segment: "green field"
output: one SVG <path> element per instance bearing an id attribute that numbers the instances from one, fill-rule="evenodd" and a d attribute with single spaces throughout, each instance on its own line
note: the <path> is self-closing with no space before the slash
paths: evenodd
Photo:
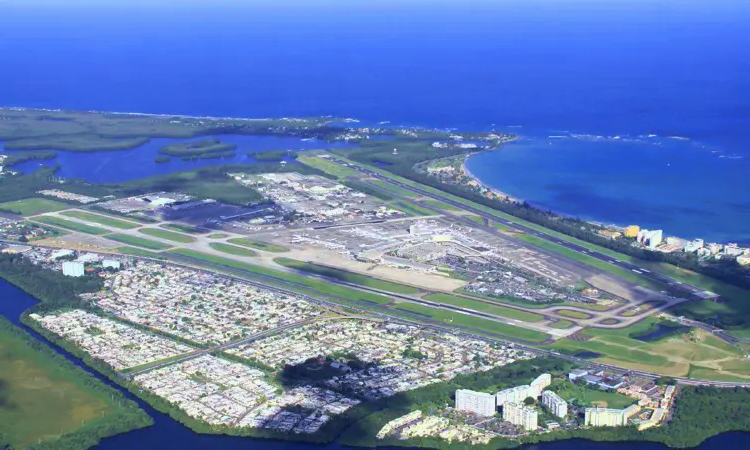
<path id="1" fill-rule="evenodd" d="M 108 239 L 127 244 L 152 250 L 165 250 L 171 247 L 171 246 L 160 242 L 134 236 L 127 235 L 123 234 L 110 234 L 104 237 Z"/>
<path id="2" fill-rule="evenodd" d="M 438 293 L 439 294 L 429 294 L 423 298 L 435 302 L 448 304 L 496 315 L 527 322 L 536 322 L 544 320 L 544 316 L 540 314 L 529 312 L 481 301 L 455 295 Z"/>
<path id="3" fill-rule="evenodd" d="M 159 225 L 163 228 L 171 230 L 185 233 L 198 234 L 202 234 L 206 232 L 206 231 L 199 228 L 187 225 L 175 223 L 170 223 L 161 225 Z"/>
<path id="4" fill-rule="evenodd" d="M 166 257 L 158 253 L 153 252 L 139 248 L 127 246 L 122 246 L 115 249 L 120 253 L 127 255 L 141 257 L 145 257 L 159 259 L 166 259 Z"/>
<path id="5" fill-rule="evenodd" d="M 225 253 L 237 256 L 248 257 L 257 257 L 258 253 L 252 250 L 246 248 L 217 242 L 213 242 L 208 245 L 215 250 Z"/>
<path id="6" fill-rule="evenodd" d="M 233 260 L 196 251 L 188 249 L 176 249 L 167 253 L 170 254 L 187 257 L 219 266 L 243 270 L 255 274 L 272 277 L 282 281 L 298 284 L 306 291 L 313 290 L 315 293 L 339 297 L 345 300 L 349 300 L 362 301 L 377 304 L 387 304 L 391 302 L 391 299 L 385 296 L 361 291 L 347 287 L 339 286 L 298 275 L 287 273 L 253 264 Z"/>
<path id="7" fill-rule="evenodd" d="M 561 339 L 547 347 L 566 353 L 594 352 L 600 355 L 595 359 L 601 362 L 639 370 L 644 370 L 670 376 L 687 377 L 691 372 L 700 371 L 702 378 L 720 380 L 730 377 L 743 378 L 750 383 L 750 361 L 743 358 L 745 352 L 724 342 L 712 335 L 701 330 L 689 330 L 669 322 L 662 322 L 654 318 L 647 318 L 631 326 L 617 329 L 587 329 L 581 333 L 583 339 Z M 670 332 L 666 333 L 660 338 L 648 341 L 641 340 L 660 327 L 674 328 Z"/>
<path id="8" fill-rule="evenodd" d="M 570 403 L 573 399 L 582 406 L 587 407 L 592 407 L 597 405 L 604 406 L 601 402 L 605 402 L 607 408 L 619 409 L 623 409 L 638 402 L 638 400 L 621 394 L 607 392 L 591 387 L 579 386 L 567 381 L 555 380 L 549 389 L 556 391 L 557 394 Z"/>
<path id="9" fill-rule="evenodd" d="M 275 258 L 274 261 L 283 266 L 314 274 L 331 278 L 376 289 L 402 294 L 415 294 L 419 292 L 419 289 L 409 286 L 375 278 L 355 273 L 334 268 L 311 263 L 284 258 Z"/>
<path id="10" fill-rule="evenodd" d="M 396 195 L 403 197 L 409 197 L 414 198 L 420 196 L 414 192 L 389 183 L 378 180 L 366 180 L 370 183 L 377 186 L 382 188 Z"/>
<path id="11" fill-rule="evenodd" d="M 437 200 L 429 199 L 427 199 L 423 202 L 431 206 L 447 211 L 459 211 L 459 209 L 448 204 Z M 388 183 L 383 183 L 386 184 Z"/>
<path id="12" fill-rule="evenodd" d="M 179 233 L 158 228 L 140 228 L 139 232 L 147 235 L 171 241 L 179 243 L 190 243 L 195 242 L 196 239 L 194 237 Z"/>
<path id="13" fill-rule="evenodd" d="M 437 321 L 470 328 L 478 331 L 497 334 L 533 343 L 540 343 L 551 337 L 545 333 L 534 330 L 481 318 L 455 312 L 432 308 L 418 304 L 408 303 L 399 303 L 394 311 L 403 310 L 410 311 L 430 318 Z"/>
<path id="14" fill-rule="evenodd" d="M 232 238 L 228 242 L 238 245 L 268 252 L 277 253 L 282 253 L 287 252 L 290 250 L 287 248 L 279 245 L 271 244 L 259 241 L 251 240 L 247 238 Z"/>
<path id="15" fill-rule="evenodd" d="M 34 217 L 34 221 L 40 222 L 46 224 L 60 227 L 88 234 L 97 235 L 103 235 L 109 233 L 110 231 L 106 229 L 67 220 L 52 216 L 40 216 Z"/>
<path id="16" fill-rule="evenodd" d="M 415 204 L 411 202 L 405 201 L 401 201 L 392 205 L 396 208 L 408 214 L 415 216 L 429 216 L 438 215 L 439 213 L 432 211 Z"/>
<path id="17" fill-rule="evenodd" d="M 575 325 L 572 321 L 565 319 L 561 319 L 554 322 L 552 322 L 548 324 L 549 327 L 557 329 L 566 329 L 571 327 Z"/>
<path id="18" fill-rule="evenodd" d="M 484 219 L 481 217 L 473 214 L 469 214 L 469 215 L 462 216 L 474 222 L 479 225 L 484 225 Z"/>
<path id="19" fill-rule="evenodd" d="M 0 447 L 17 449 L 32 448 L 39 444 L 46 444 L 45 448 L 87 448 L 93 445 L 90 439 L 96 439 L 98 431 L 124 418 L 121 414 L 132 414 L 128 421 L 142 421 L 142 426 L 149 424 L 148 417 L 133 406 L 128 413 L 125 405 L 114 399 L 111 390 L 85 372 L 66 362 L 56 359 L 52 350 L 40 343 L 35 343 L 40 347 L 34 349 L 32 338 L 13 326 L 4 319 L 0 318 L 0 405 Z M 70 446 L 80 432 L 78 446 Z M 89 434 L 89 444 L 85 445 L 86 439 L 82 433 Z M 122 424 L 129 429 L 135 427 Z"/>
<path id="20" fill-rule="evenodd" d="M 298 161 L 309 166 L 323 171 L 340 179 L 352 176 L 358 176 L 358 172 L 354 170 L 332 162 L 326 159 L 315 156 L 308 156 L 302 155 L 298 157 Z"/>
<path id="21" fill-rule="evenodd" d="M 137 228 L 142 225 L 114 218 L 82 211 L 66 211 L 59 213 L 62 215 L 86 221 L 98 223 L 98 224 L 115 228 L 124 229 L 132 229 Z"/>
<path id="22" fill-rule="evenodd" d="M 12 202 L 0 203 L 0 209 L 12 211 L 19 213 L 24 216 L 34 215 L 43 213 L 60 211 L 66 209 L 71 208 L 71 206 L 67 204 L 43 198 L 32 198 Z"/>
<path id="23" fill-rule="evenodd" d="M 567 317 L 575 319 L 590 319 L 592 316 L 588 314 L 578 311 L 566 309 L 559 309 L 554 312 L 558 314 Z"/>

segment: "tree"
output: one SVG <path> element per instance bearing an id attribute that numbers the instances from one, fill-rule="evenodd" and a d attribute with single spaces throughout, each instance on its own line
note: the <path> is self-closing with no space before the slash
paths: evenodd
<path id="1" fill-rule="evenodd" d="M 530 396 L 525 398 L 523 403 L 527 406 L 531 406 L 535 404 L 536 403 L 536 399 Z"/>

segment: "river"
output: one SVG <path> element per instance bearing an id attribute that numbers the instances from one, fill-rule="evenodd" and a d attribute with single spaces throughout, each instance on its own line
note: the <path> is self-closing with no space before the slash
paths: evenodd
<path id="1" fill-rule="evenodd" d="M 137 402 L 154 420 L 153 426 L 105 439 L 95 448 L 99 450 L 128 450 L 136 448 L 140 450 L 162 450 L 172 448 L 178 448 L 182 450 L 203 450 L 220 448 L 226 450 L 242 449 L 275 450 L 333 450 L 347 448 L 337 443 L 319 445 L 223 436 L 197 434 L 172 419 L 168 415 L 162 414 L 120 387 L 91 369 L 80 360 L 21 323 L 20 318 L 21 314 L 36 303 L 36 299 L 0 278 L 0 313 L 12 322 L 48 345 L 72 362 L 106 384 L 121 391 L 127 397 Z M 666 446 L 650 443 L 600 443 L 578 440 L 570 440 L 551 443 L 525 446 L 524 449 L 553 450 L 664 450 Z M 707 441 L 698 448 L 702 450 L 722 450 L 747 447 L 750 443 L 750 433 L 725 433 Z"/>

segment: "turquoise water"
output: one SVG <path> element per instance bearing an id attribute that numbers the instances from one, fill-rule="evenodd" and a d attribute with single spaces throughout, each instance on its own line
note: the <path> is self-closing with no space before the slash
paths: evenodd
<path id="1" fill-rule="evenodd" d="M 636 224 L 648 228 L 662 228 L 668 235 L 690 238 L 700 237 L 711 241 L 750 243 L 750 199 L 746 196 L 750 189 L 750 159 L 722 148 L 677 138 L 653 137 L 572 137 L 565 133 L 557 132 L 563 138 L 523 137 L 497 151 L 477 155 L 469 159 L 467 166 L 472 173 L 486 184 L 511 196 L 525 200 L 539 207 L 591 220 L 620 225 Z"/>

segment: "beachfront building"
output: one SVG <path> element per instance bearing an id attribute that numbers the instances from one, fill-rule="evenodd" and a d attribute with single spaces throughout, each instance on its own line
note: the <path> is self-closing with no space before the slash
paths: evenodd
<path id="1" fill-rule="evenodd" d="M 62 264 L 62 271 L 65 276 L 75 277 L 79 277 L 83 276 L 85 272 L 83 263 L 69 261 Z"/>
<path id="2" fill-rule="evenodd" d="M 518 402 L 510 402 L 503 405 L 503 420 L 510 423 L 521 427 L 527 431 L 535 431 L 538 427 L 538 411 L 533 407 L 526 406 L 522 403 Z"/>
<path id="3" fill-rule="evenodd" d="M 503 406 L 507 403 L 512 402 L 523 402 L 528 397 L 535 397 L 534 392 L 535 392 L 530 385 L 523 385 L 499 391 L 496 395 L 497 403 L 498 406 Z"/>
<path id="4" fill-rule="evenodd" d="M 534 395 L 529 396 L 536 398 L 541 395 L 543 390 L 551 384 L 551 376 L 548 372 L 544 374 L 540 375 L 534 380 L 530 384 L 531 389 Z"/>
<path id="5" fill-rule="evenodd" d="M 456 401 L 456 410 L 470 412 L 482 416 L 493 416 L 496 412 L 496 398 L 494 395 L 485 393 L 477 392 L 469 390 L 460 389 L 457 390 L 455 395 Z"/>
<path id="6" fill-rule="evenodd" d="M 650 249 L 654 249 L 659 246 L 662 242 L 663 238 L 663 230 L 651 230 L 643 229 L 638 232 L 637 237 L 637 241 L 638 243 L 648 247 Z"/>
<path id="7" fill-rule="evenodd" d="M 558 417 L 563 418 L 567 417 L 568 411 L 568 406 L 567 402 L 554 392 L 550 391 L 543 391 L 541 397 L 541 401 L 542 405 L 548 409 L 551 413 Z"/>
<path id="8" fill-rule="evenodd" d="M 632 238 L 636 238 L 641 228 L 637 225 L 631 225 L 626 228 L 625 227 L 624 233 L 625 237 Z"/>

